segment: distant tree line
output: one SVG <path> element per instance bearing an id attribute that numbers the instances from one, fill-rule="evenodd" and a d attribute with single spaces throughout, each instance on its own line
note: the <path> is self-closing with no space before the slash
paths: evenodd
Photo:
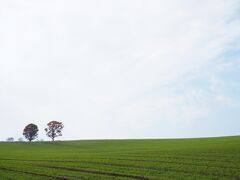
<path id="1" fill-rule="evenodd" d="M 62 136 L 62 131 L 64 127 L 62 122 L 56 121 L 52 121 L 47 124 L 47 128 L 44 129 L 46 133 L 47 136 L 53 141 L 54 141 L 56 137 L 61 136 Z M 37 125 L 32 123 L 25 126 L 25 127 L 23 131 L 23 136 L 30 142 L 32 142 L 34 140 L 38 137 L 38 132 L 39 130 Z M 8 143 L 9 142 L 13 142 L 14 140 L 13 136 L 12 137 L 7 138 Z M 17 139 L 20 141 L 23 141 L 23 139 L 21 138 Z"/>

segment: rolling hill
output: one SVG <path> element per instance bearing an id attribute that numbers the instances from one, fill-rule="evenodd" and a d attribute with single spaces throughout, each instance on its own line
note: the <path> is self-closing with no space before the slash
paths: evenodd
<path id="1" fill-rule="evenodd" d="M 16 142 L 12 143 L 0 142 L 0 179 L 150 179 L 236 179 L 240 179 L 240 136 L 234 136 L 232 137 L 206 138 L 184 139 L 169 139 L 137 140 L 91 140 L 69 141 L 45 142 L 35 142 L 31 143 L 23 142 Z"/>

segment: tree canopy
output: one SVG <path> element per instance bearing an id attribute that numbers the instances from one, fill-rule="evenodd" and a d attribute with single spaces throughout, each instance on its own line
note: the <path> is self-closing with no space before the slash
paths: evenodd
<path id="1" fill-rule="evenodd" d="M 62 132 L 63 128 L 64 127 L 62 122 L 54 121 L 52 121 L 47 124 L 47 128 L 45 128 L 46 134 L 46 135 L 52 139 L 53 142 L 55 138 L 59 136 L 62 136 Z"/>
<path id="2" fill-rule="evenodd" d="M 24 137 L 31 142 L 33 140 L 37 138 L 38 137 L 38 133 L 39 129 L 38 131 L 38 126 L 34 124 L 29 124 L 24 128 L 23 133 Z"/>

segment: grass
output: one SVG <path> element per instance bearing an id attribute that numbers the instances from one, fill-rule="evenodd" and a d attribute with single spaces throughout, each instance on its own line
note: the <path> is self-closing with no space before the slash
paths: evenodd
<path id="1" fill-rule="evenodd" d="M 42 142 L 26 143 L 22 142 L 8 143 L 4 142 L 0 143 L 0 179 L 112 179 L 192 179 L 223 179 L 240 180 L 240 136 L 232 137 L 210 138 L 184 139 L 154 140 L 100 140 L 78 141 L 46 142 Z"/>

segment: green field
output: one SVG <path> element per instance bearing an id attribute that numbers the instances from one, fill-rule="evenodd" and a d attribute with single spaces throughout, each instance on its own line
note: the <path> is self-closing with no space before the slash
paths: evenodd
<path id="1" fill-rule="evenodd" d="M 240 135 L 233 137 L 209 138 L 188 139 L 144 140 L 95 140 L 79 141 L 45 142 L 36 142 L 32 143 L 22 142 L 8 143 L 4 142 L 0 143 L 0 179 L 95 179 L 231 179 L 240 179 Z"/>

